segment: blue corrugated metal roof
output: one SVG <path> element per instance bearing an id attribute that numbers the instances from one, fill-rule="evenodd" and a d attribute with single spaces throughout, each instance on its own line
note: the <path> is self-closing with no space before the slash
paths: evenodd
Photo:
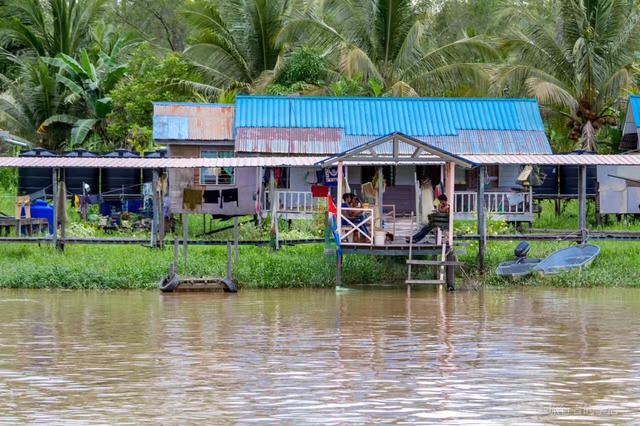
<path id="1" fill-rule="evenodd" d="M 631 95 L 629 101 L 631 105 L 631 108 L 636 128 L 640 128 L 640 95 Z"/>
<path id="2" fill-rule="evenodd" d="M 415 98 L 353 98 L 309 97 L 237 96 L 236 101 L 235 128 L 254 127 L 335 128 L 343 129 L 345 135 L 381 136 L 395 132 L 401 132 L 414 137 L 457 135 L 460 130 L 484 130 L 545 131 L 536 100 L 516 99 Z"/>

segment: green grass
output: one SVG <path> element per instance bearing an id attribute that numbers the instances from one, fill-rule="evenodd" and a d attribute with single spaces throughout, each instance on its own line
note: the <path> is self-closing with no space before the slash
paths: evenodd
<path id="1" fill-rule="evenodd" d="M 172 248 L 154 250 L 139 246 L 108 246 L 68 245 L 64 252 L 54 252 L 49 246 L 21 245 L 0 245 L 0 287 L 109 289 L 126 288 L 154 288 L 165 273 L 172 258 Z M 640 286 L 640 242 L 597 242 L 603 250 L 591 267 L 583 271 L 575 271 L 553 277 L 534 276 L 516 281 L 499 278 L 494 272 L 499 262 L 512 258 L 516 242 L 490 242 L 487 251 L 487 273 L 481 277 L 477 272 L 475 243 L 460 258 L 467 263 L 466 272 L 473 279 L 489 286 L 530 285 L 579 286 Z M 241 260 L 234 268 L 234 277 L 241 288 L 312 287 L 334 286 L 335 277 L 335 256 L 324 255 L 322 244 L 288 247 L 275 251 L 267 247 L 241 247 Z M 404 258 L 392 258 L 345 255 L 343 281 L 348 284 L 402 283 L 406 277 Z M 226 262 L 226 247 L 189 247 L 189 262 L 181 267 L 181 273 L 196 276 L 223 276 Z M 575 231 L 577 227 L 577 202 L 565 203 L 561 216 L 555 217 L 553 202 L 544 202 L 542 213 L 535 219 L 534 228 Z M 93 226 L 79 222 L 78 214 L 69 208 L 69 235 L 102 237 L 120 235 L 148 238 L 146 231 L 106 233 Z M 282 239 L 317 238 L 323 235 L 319 222 L 294 221 L 291 227 L 284 221 L 280 221 Z M 258 229 L 251 222 L 240 226 L 240 240 L 269 240 L 268 224 Z M 536 242 L 531 243 L 531 257 L 544 257 L 556 250 L 570 246 L 569 242 Z M 598 229 L 615 230 L 640 230 L 640 225 L 632 219 L 623 222 L 613 222 Z M 189 232 L 191 239 L 200 235 L 203 229 L 203 216 L 194 214 L 190 220 Z M 12 215 L 15 199 L 11 195 L 4 193 L 0 195 L 0 210 Z M 515 232 L 503 224 L 492 222 L 489 233 Z M 224 240 L 233 239 L 233 230 L 228 230 L 212 235 L 209 239 Z M 232 225 L 233 221 L 216 221 L 209 223 L 207 219 L 207 230 Z M 459 223 L 458 229 L 467 228 L 467 232 L 475 232 L 475 223 Z M 589 211 L 590 228 L 595 229 L 594 208 L 591 204 Z M 428 277 L 430 272 L 418 271 L 417 277 Z M 181 237 L 181 229 L 178 225 L 177 233 Z"/>
<path id="2" fill-rule="evenodd" d="M 172 247 L 159 250 L 136 246 L 104 246 L 68 245 L 63 252 L 55 252 L 50 246 L 20 245 L 1 245 L 0 250 L 0 287 L 35 288 L 113 289 L 124 288 L 155 288 L 161 277 L 165 274 L 172 259 Z M 335 281 L 335 256 L 325 256 L 322 244 L 288 247 L 275 251 L 267 247 L 240 247 L 240 262 L 234 266 L 234 277 L 240 287 L 248 288 L 315 287 L 333 286 Z M 400 259 L 380 259 L 368 256 L 346 256 L 344 266 L 344 283 L 370 284 L 399 282 L 404 279 L 407 270 Z M 226 247 L 214 247 L 190 246 L 187 265 L 180 265 L 180 272 L 185 275 L 200 276 L 223 276 L 226 266 Z"/>

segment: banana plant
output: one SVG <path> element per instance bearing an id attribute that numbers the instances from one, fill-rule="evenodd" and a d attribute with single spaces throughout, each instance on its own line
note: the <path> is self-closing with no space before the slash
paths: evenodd
<path id="1" fill-rule="evenodd" d="M 53 115 L 42 124 L 45 128 L 53 123 L 64 123 L 72 127 L 69 143 L 69 148 L 75 148 L 82 145 L 92 131 L 104 140 L 107 140 L 105 129 L 107 116 L 112 111 L 112 101 L 108 94 L 124 76 L 127 69 L 125 64 L 119 64 L 111 57 L 100 51 L 94 65 L 86 49 L 82 50 L 77 60 L 65 54 L 60 54 L 54 58 L 46 58 L 47 63 L 57 70 L 56 81 L 66 89 L 66 95 L 63 102 L 69 106 L 69 113 Z"/>

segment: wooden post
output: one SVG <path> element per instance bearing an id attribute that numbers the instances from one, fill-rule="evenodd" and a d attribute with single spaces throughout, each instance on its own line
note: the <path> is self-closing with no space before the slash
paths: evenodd
<path id="1" fill-rule="evenodd" d="M 422 207 L 421 205 L 420 182 L 418 181 L 417 166 L 414 166 L 414 180 L 415 202 L 416 206 L 415 207 L 416 229 L 420 226 L 421 220 L 421 215 L 424 213 L 420 211 Z"/>
<path id="2" fill-rule="evenodd" d="M 341 238 L 342 234 L 342 208 L 343 186 L 343 166 L 342 162 L 338 162 L 338 175 L 336 204 L 337 206 L 337 227 L 338 237 Z"/>
<path id="3" fill-rule="evenodd" d="M 165 195 L 163 190 L 164 184 L 166 178 L 163 175 L 162 182 L 163 182 L 158 189 L 159 196 L 158 194 L 159 201 L 158 205 L 159 217 L 159 226 L 158 235 L 159 233 L 158 239 L 159 247 L 163 248 L 165 236 L 165 226 L 164 205 L 164 197 Z"/>
<path id="4" fill-rule="evenodd" d="M 384 180 L 383 167 L 379 165 L 378 170 L 378 208 L 379 226 L 379 230 L 383 230 L 383 202 L 384 184 Z"/>
<path id="5" fill-rule="evenodd" d="M 336 254 L 336 263 L 337 261 L 336 270 L 336 287 L 341 287 L 342 281 L 342 271 L 343 261 L 342 254 L 338 252 Z"/>
<path id="6" fill-rule="evenodd" d="M 177 237 L 175 237 L 174 240 L 174 270 L 177 274 L 178 269 L 179 251 L 179 242 Z"/>
<path id="7" fill-rule="evenodd" d="M 183 258 L 185 265 L 187 261 L 187 256 L 188 236 L 188 232 L 189 228 L 188 224 L 189 220 L 189 215 L 187 214 L 183 214 Z"/>
<path id="8" fill-rule="evenodd" d="M 583 165 L 578 166 L 578 186 L 579 198 L 578 221 L 578 226 L 581 236 L 581 243 L 584 244 L 586 239 L 586 174 L 587 168 Z"/>
<path id="9" fill-rule="evenodd" d="M 271 218 L 271 229 L 274 234 L 275 238 L 275 249 L 279 251 L 279 235 L 277 211 L 278 207 L 277 186 L 275 180 L 275 172 L 274 168 L 271 168 L 270 173 L 270 188 Z"/>
<path id="10" fill-rule="evenodd" d="M 152 174 L 152 219 L 151 226 L 150 247 L 157 247 L 157 243 L 159 220 L 159 216 L 158 212 L 159 204 L 158 190 L 157 192 L 158 182 L 159 178 L 157 169 L 153 169 Z"/>
<path id="11" fill-rule="evenodd" d="M 448 228 L 448 237 L 447 242 L 450 248 L 453 246 L 454 219 L 454 213 L 453 208 L 455 193 L 454 194 L 455 184 L 455 163 L 451 162 L 446 163 L 446 172 L 447 172 L 445 180 L 445 191 L 448 201 L 450 205 L 450 210 Z"/>
<path id="12" fill-rule="evenodd" d="M 264 210 L 263 197 L 263 184 L 262 186 L 263 167 L 261 166 L 256 169 L 256 209 L 257 221 L 258 227 L 262 222 L 262 211 Z"/>
<path id="13" fill-rule="evenodd" d="M 477 214 L 477 232 L 479 236 L 478 256 L 479 264 L 479 269 L 481 273 L 484 272 L 485 264 L 486 236 L 486 229 L 485 202 L 484 189 L 485 191 L 485 166 L 481 166 L 479 169 L 477 195 L 477 204 L 476 208 Z"/>
<path id="14" fill-rule="evenodd" d="M 53 211 L 53 222 L 52 226 L 53 230 L 52 239 L 52 244 L 54 248 L 57 248 L 58 238 L 57 240 L 58 217 L 58 208 L 57 203 L 58 193 L 57 195 L 58 189 L 58 169 L 54 167 L 52 174 L 52 189 Z"/>
<path id="15" fill-rule="evenodd" d="M 234 224 L 234 246 L 235 262 L 238 262 L 239 258 L 239 230 L 238 217 L 234 216 L 233 220 Z"/>
<path id="16" fill-rule="evenodd" d="M 226 277 L 228 280 L 232 280 L 232 251 L 231 242 L 227 241 L 227 256 L 226 273 Z"/>
<path id="17" fill-rule="evenodd" d="M 60 207 L 62 211 L 65 215 L 65 217 L 61 218 L 60 235 L 60 239 L 58 242 L 58 247 L 60 250 L 64 250 L 64 248 L 66 237 L 66 227 L 68 218 L 66 212 L 66 186 L 62 176 L 60 176 L 60 170 L 59 172 L 59 177 L 60 177 L 58 182 L 59 186 L 59 193 L 58 195 L 62 204 Z"/>

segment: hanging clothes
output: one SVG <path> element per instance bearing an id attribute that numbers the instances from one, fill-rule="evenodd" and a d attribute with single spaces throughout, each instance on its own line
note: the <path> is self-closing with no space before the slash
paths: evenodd
<path id="1" fill-rule="evenodd" d="M 429 223 L 429 215 L 435 210 L 434 201 L 434 194 L 433 187 L 430 180 L 427 179 L 422 182 L 421 187 L 421 222 L 425 225 Z"/>
<path id="2" fill-rule="evenodd" d="M 203 196 L 203 191 L 200 189 L 184 188 L 183 193 L 183 208 L 190 210 L 195 210 L 202 206 Z"/>
<path id="3" fill-rule="evenodd" d="M 315 170 L 311 169 L 307 170 L 307 171 L 305 175 L 305 179 L 307 183 L 307 184 L 314 185 L 318 183 L 318 178 Z"/>
<path id="4" fill-rule="evenodd" d="M 239 200 L 238 189 L 236 188 L 232 188 L 234 189 L 230 189 L 222 190 L 221 193 L 222 199 L 224 203 L 230 203 L 235 202 L 237 207 L 238 205 L 239 207 Z"/>
<path id="5" fill-rule="evenodd" d="M 337 167 L 330 167 L 332 168 L 328 168 L 324 169 L 324 181 L 325 185 L 334 187 L 337 186 L 338 178 L 338 171 Z"/>
<path id="6" fill-rule="evenodd" d="M 312 197 L 316 198 L 327 197 L 329 194 L 329 187 L 320 185 L 312 185 L 311 188 Z"/>
<path id="7" fill-rule="evenodd" d="M 205 190 L 204 193 L 203 197 L 205 205 L 206 204 L 218 204 L 220 199 L 220 191 L 218 190 Z"/>

